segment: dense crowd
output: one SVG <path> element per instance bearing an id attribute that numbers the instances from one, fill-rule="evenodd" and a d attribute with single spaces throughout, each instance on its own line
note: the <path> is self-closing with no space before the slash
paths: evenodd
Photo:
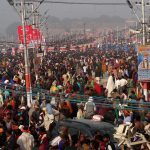
<path id="1" fill-rule="evenodd" d="M 79 34 L 79 35 L 74 34 L 72 35 L 67 35 L 69 36 L 62 35 L 62 36 L 61 38 L 59 34 L 57 39 L 57 35 L 56 37 L 52 37 L 48 43 L 48 45 L 53 47 L 54 45 L 54 47 L 57 46 L 63 47 L 64 45 L 68 46 L 69 45 L 79 45 L 83 44 L 92 43 L 95 41 L 95 38 L 86 36 L 86 35 Z"/>
<path id="2" fill-rule="evenodd" d="M 103 51 L 95 48 L 95 50 L 88 50 L 85 52 L 78 51 L 56 52 L 47 53 L 47 55 L 42 57 L 40 61 L 36 60 L 33 54 L 30 54 L 30 66 L 32 87 L 39 90 L 43 89 L 48 91 L 52 98 L 42 97 L 38 97 L 38 91 L 35 96 L 30 108 L 27 106 L 26 99 L 21 97 L 21 92 L 17 93 L 17 87 L 25 87 L 25 75 L 23 57 L 22 53 L 11 56 L 7 54 L 1 55 L 0 64 L 0 71 L 1 85 L 2 89 L 0 93 L 0 109 L 1 113 L 0 120 L 0 148 L 8 150 L 28 150 L 37 149 L 41 150 L 52 149 L 57 149 L 61 150 L 65 149 L 98 150 L 114 150 L 116 149 L 110 138 L 111 135 L 96 132 L 93 139 L 88 139 L 82 132 L 76 140 L 72 140 L 72 138 L 67 127 L 63 126 L 56 132 L 54 132 L 58 120 L 63 120 L 68 118 L 87 119 L 95 119 L 99 121 L 103 120 L 109 122 L 112 120 L 113 125 L 132 123 L 132 129 L 136 132 L 143 133 L 149 141 L 149 134 L 148 134 L 150 119 L 150 111 L 126 110 L 120 110 L 115 107 L 116 103 L 123 104 L 127 101 L 145 102 L 145 98 L 142 89 L 137 81 L 138 80 L 137 73 L 137 55 L 135 51 L 131 49 L 127 52 L 123 51 L 115 51 L 111 50 L 107 51 Z M 96 105 L 96 101 L 98 101 L 98 97 L 108 100 L 111 100 L 112 108 L 103 108 Z M 70 100 L 73 96 L 78 100 L 78 104 L 73 105 Z M 82 104 L 82 97 L 83 95 L 87 96 L 86 102 Z M 65 100 L 60 96 L 65 95 Z M 139 91 L 137 94 L 137 88 L 138 87 Z M 140 108 L 144 106 L 136 106 Z M 149 108 L 149 104 L 148 106 L 145 108 Z"/>

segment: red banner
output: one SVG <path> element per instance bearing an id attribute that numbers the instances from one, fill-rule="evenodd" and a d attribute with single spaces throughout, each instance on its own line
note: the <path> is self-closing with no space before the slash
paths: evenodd
<path id="1" fill-rule="evenodd" d="M 32 38 L 32 40 L 37 42 L 41 42 L 42 38 L 42 37 L 41 33 L 39 29 L 33 29 Z"/>
<path id="2" fill-rule="evenodd" d="M 32 25 L 28 26 L 25 27 L 26 31 L 26 40 L 27 44 L 30 44 L 32 42 L 41 43 L 43 41 L 44 37 L 42 39 L 42 35 L 40 30 L 38 29 L 34 29 L 33 30 Z M 21 44 L 23 44 L 24 43 L 23 32 L 22 26 L 18 26 L 18 39 Z"/>
<path id="3" fill-rule="evenodd" d="M 33 30 L 32 27 L 32 25 L 28 26 L 25 27 L 26 33 L 26 40 L 27 44 L 31 43 Z M 18 26 L 18 39 L 21 44 L 23 44 L 24 43 L 23 32 L 22 26 Z"/>

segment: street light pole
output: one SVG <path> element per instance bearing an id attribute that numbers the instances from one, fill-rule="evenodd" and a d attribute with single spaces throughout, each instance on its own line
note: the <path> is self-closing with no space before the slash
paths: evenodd
<path id="1" fill-rule="evenodd" d="M 26 36 L 26 24 L 25 20 L 26 16 L 25 1 L 26 0 L 21 0 L 21 8 L 22 12 L 21 10 L 22 24 L 23 35 L 24 39 L 23 37 L 24 43 L 24 53 L 25 69 L 25 75 L 26 85 L 27 101 L 27 106 L 30 107 L 31 107 L 32 97 L 31 81 L 30 76 L 29 61 L 28 49 L 27 45 Z"/>
<path id="2" fill-rule="evenodd" d="M 124 35 L 124 37 L 125 45 L 127 43 L 126 30 L 127 28 L 125 23 Z"/>
<path id="3" fill-rule="evenodd" d="M 33 22 L 32 25 L 33 23 L 33 28 L 35 28 L 35 18 L 34 5 L 34 1 L 32 4 L 32 10 L 33 18 Z"/>
<path id="4" fill-rule="evenodd" d="M 119 37 L 118 32 L 119 32 L 118 29 L 119 31 L 118 27 L 117 25 L 117 45 L 119 41 L 119 38 L 118 35 Z"/>
<path id="5" fill-rule="evenodd" d="M 138 33 L 136 33 L 136 44 L 138 44 Z M 136 32 L 138 29 L 138 25 L 136 21 Z"/>
<path id="6" fill-rule="evenodd" d="M 143 16 L 142 20 L 142 24 L 143 36 L 143 45 L 146 45 L 146 41 L 145 32 L 145 4 L 144 0 L 142 0 L 142 18 Z M 143 90 L 145 97 L 146 102 L 148 99 L 148 84 L 149 83 L 145 82 L 143 84 Z"/>
<path id="7" fill-rule="evenodd" d="M 83 24 L 83 29 L 84 31 L 83 30 L 84 34 L 84 38 L 86 38 L 86 23 Z"/>
<path id="8" fill-rule="evenodd" d="M 142 0 L 142 23 L 143 37 L 143 42 L 142 42 L 144 46 L 146 44 L 145 31 L 145 4 L 144 0 Z"/>

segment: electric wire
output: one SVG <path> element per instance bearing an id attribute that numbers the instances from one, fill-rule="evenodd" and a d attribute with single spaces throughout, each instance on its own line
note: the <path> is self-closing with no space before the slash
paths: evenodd
<path id="1" fill-rule="evenodd" d="M 61 1 L 56 1 L 46 0 L 42 3 L 49 3 L 58 4 L 73 5 L 100 5 L 104 6 L 102 5 L 108 6 L 112 6 L 113 5 L 118 6 L 116 5 L 121 6 L 127 6 L 127 4 L 125 3 L 106 3 L 102 2 L 100 3 L 96 2 L 98 3 L 94 2 L 96 3 L 92 2 L 75 2 Z M 40 0 L 32 0 L 34 2 L 40 2 Z M 26 1 L 30 1 L 31 0 L 26 0 Z"/>

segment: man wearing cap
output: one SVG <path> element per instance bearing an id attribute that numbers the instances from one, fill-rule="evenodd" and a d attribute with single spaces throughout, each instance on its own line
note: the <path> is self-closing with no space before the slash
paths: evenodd
<path id="1" fill-rule="evenodd" d="M 94 114 L 96 110 L 96 107 L 94 102 L 93 101 L 93 97 L 89 97 L 88 102 L 85 103 L 84 112 L 85 110 L 85 118 L 90 119 Z"/>

